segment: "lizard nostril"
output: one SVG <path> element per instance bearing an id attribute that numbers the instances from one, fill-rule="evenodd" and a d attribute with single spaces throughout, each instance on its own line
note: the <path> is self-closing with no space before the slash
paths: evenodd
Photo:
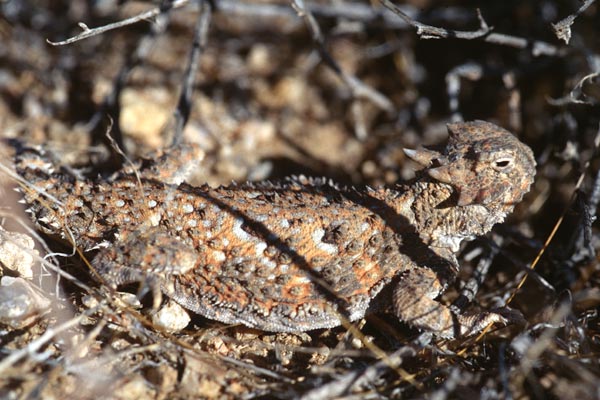
<path id="1" fill-rule="evenodd" d="M 499 168 L 505 168 L 509 166 L 511 162 L 507 159 L 503 159 L 495 162 L 495 166 Z"/>

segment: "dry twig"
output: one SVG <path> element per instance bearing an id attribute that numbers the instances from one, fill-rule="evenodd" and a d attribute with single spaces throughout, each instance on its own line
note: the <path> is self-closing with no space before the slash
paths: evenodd
<path id="1" fill-rule="evenodd" d="M 104 141 L 106 131 L 100 127 L 100 123 L 107 113 L 110 119 L 111 137 L 116 142 L 116 146 L 121 149 L 126 149 L 123 142 L 123 137 L 119 122 L 120 120 L 121 107 L 119 102 L 120 96 L 133 69 L 144 62 L 148 55 L 153 44 L 158 36 L 164 32 L 169 22 L 169 17 L 173 4 L 172 0 L 162 0 L 158 10 L 155 23 L 151 25 L 149 32 L 140 39 L 134 51 L 130 53 L 126 61 L 117 74 L 113 82 L 111 93 L 106 96 L 101 106 L 96 112 L 88 124 L 90 130 L 99 137 L 98 142 Z M 115 157 L 114 161 L 119 165 L 120 158 Z M 109 147 L 114 149 L 114 146 Z"/>
<path id="2" fill-rule="evenodd" d="M 82 28 L 83 32 L 77 35 L 62 41 L 54 42 L 48 39 L 45 41 L 54 46 L 61 46 L 69 44 L 88 38 L 101 34 L 108 31 L 121 28 L 142 21 L 151 19 L 163 13 L 162 6 L 158 6 L 145 12 L 115 23 L 109 24 L 94 28 L 90 28 L 84 23 L 80 22 L 79 25 Z M 189 0 L 168 0 L 171 8 L 175 9 L 183 6 L 189 2 Z"/>
<path id="3" fill-rule="evenodd" d="M 581 14 L 592 4 L 597 0 L 585 0 L 584 2 L 577 11 L 556 23 L 551 24 L 557 38 L 564 41 L 568 45 L 572 34 L 571 27 L 577 17 Z"/>
<path id="4" fill-rule="evenodd" d="M 381 93 L 366 84 L 356 77 L 345 72 L 328 52 L 325 45 L 325 40 L 320 28 L 310 10 L 305 7 L 303 0 L 292 0 L 292 6 L 297 12 L 299 16 L 303 18 L 317 47 L 319 54 L 325 63 L 346 85 L 351 91 L 354 98 L 359 99 L 363 98 L 369 100 L 382 109 L 390 113 L 394 113 L 395 109 L 391 101 Z"/>
<path id="5" fill-rule="evenodd" d="M 584 84 L 588 83 L 595 83 L 597 84 L 596 80 L 600 77 L 600 72 L 594 72 L 583 77 L 567 95 L 563 97 L 557 99 L 553 99 L 549 98 L 548 103 L 555 106 L 563 106 L 569 104 L 579 104 L 596 105 L 597 101 L 594 99 L 589 97 L 584 93 L 583 88 Z"/>
<path id="6" fill-rule="evenodd" d="M 449 100 L 449 107 L 451 114 L 451 120 L 454 122 L 462 121 L 463 119 L 462 115 L 459 110 L 459 96 L 461 88 L 461 78 L 465 78 L 474 81 L 481 79 L 483 75 L 483 67 L 479 64 L 471 62 L 455 67 L 446 74 L 446 81 L 447 93 Z"/>
<path id="7" fill-rule="evenodd" d="M 174 146 L 181 142 L 183 135 L 183 129 L 187 122 L 191 111 L 192 95 L 199 63 L 201 52 L 206 48 L 207 42 L 208 30 L 211 18 L 213 5 L 210 1 L 202 1 L 200 8 L 200 13 L 196 25 L 192 47 L 187 67 L 183 77 L 183 83 L 177 107 L 174 114 L 175 122 L 175 130 L 171 145 Z"/>
<path id="8" fill-rule="evenodd" d="M 498 235 L 493 235 L 488 253 L 480 259 L 470 279 L 464 285 L 459 297 L 454 301 L 453 305 L 463 311 L 469 303 L 472 302 L 484 281 L 486 277 L 494 259 L 499 252 L 503 244 L 503 238 Z"/>
<path id="9" fill-rule="evenodd" d="M 324 385 L 320 386 L 305 393 L 301 398 L 303 400 L 311 400 L 336 398 L 348 392 L 359 389 L 364 386 L 373 381 L 385 371 L 391 368 L 398 370 L 398 368 L 406 358 L 414 357 L 416 353 L 414 349 L 410 346 L 404 346 L 388 356 L 388 362 L 380 361 L 361 370 L 357 370 L 349 372 Z M 416 385 L 412 377 L 405 373 L 404 378 Z"/>
<path id="10" fill-rule="evenodd" d="M 470 40 L 474 39 L 481 38 L 490 33 L 491 29 L 483 18 L 478 8 L 477 15 L 480 25 L 479 29 L 475 31 L 465 31 L 451 30 L 432 26 L 421 23 L 412 19 L 397 6 L 388 0 L 380 0 L 382 4 L 396 14 L 409 25 L 416 28 L 417 34 L 421 39 L 427 39 L 454 38 Z"/>
<path id="11" fill-rule="evenodd" d="M 480 28 L 475 31 L 461 31 L 435 27 L 421 23 L 412 19 L 397 6 L 388 0 L 380 0 L 383 5 L 391 10 L 395 13 L 407 23 L 415 28 L 420 38 L 425 39 L 454 38 L 468 40 L 480 39 L 486 42 L 513 47 L 521 49 L 530 48 L 533 55 L 538 56 L 544 55 L 549 56 L 558 56 L 563 55 L 564 51 L 548 43 L 540 41 L 533 41 L 515 36 L 491 32 L 492 28 L 489 27 L 477 9 L 478 18 L 480 23 Z"/>

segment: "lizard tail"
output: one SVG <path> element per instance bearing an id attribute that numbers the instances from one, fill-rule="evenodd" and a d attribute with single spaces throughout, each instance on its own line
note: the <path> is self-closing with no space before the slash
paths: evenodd
<path id="1" fill-rule="evenodd" d="M 18 176 L 18 191 L 23 194 L 23 201 L 27 206 L 26 211 L 38 224 L 51 226 L 58 225 L 58 218 L 64 205 L 64 197 L 71 192 L 74 184 L 74 178 L 66 174 L 60 173 L 46 152 L 40 147 L 23 145 L 15 140 L 12 144 L 16 151 L 15 158 L 15 170 Z"/>

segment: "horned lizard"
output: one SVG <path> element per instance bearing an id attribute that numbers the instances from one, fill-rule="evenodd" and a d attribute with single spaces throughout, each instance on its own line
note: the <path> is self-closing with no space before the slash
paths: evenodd
<path id="1" fill-rule="evenodd" d="M 96 255 L 91 263 L 112 287 L 139 281 L 151 282 L 182 306 L 205 317 L 230 324 L 241 324 L 267 331 L 294 332 L 339 326 L 345 320 L 354 321 L 373 311 L 386 310 L 413 326 L 450 338 L 474 334 L 491 322 L 506 323 L 511 314 L 504 309 L 480 313 L 460 314 L 435 300 L 456 276 L 459 266 L 455 256 L 462 240 L 483 235 L 506 217 L 529 189 L 535 173 L 534 153 L 508 131 L 486 121 L 448 124 L 449 142 L 442 152 L 424 149 L 406 150 L 406 154 L 424 168 L 412 182 L 379 188 L 341 187 L 326 179 L 292 178 L 282 182 L 249 183 L 215 188 L 163 180 L 158 172 L 160 165 L 137 171 L 122 171 L 110 178 L 82 180 L 56 170 L 41 150 L 21 150 L 16 159 L 17 172 L 36 188 L 24 188 L 24 198 L 36 224 L 47 233 L 69 238 L 82 250 Z"/>

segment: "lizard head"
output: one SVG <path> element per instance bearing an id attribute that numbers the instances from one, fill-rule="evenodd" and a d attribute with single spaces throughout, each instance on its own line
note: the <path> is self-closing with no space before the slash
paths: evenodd
<path id="1" fill-rule="evenodd" d="M 437 181 L 451 185 L 458 192 L 457 205 L 462 206 L 478 204 L 491 208 L 511 209 L 528 192 L 535 174 L 535 160 L 531 149 L 506 130 L 495 125 L 484 121 L 469 122 L 448 124 L 449 138 L 448 144 L 442 153 L 429 150 L 411 150 L 405 151 L 409 157 L 425 167 L 426 174 Z"/>

